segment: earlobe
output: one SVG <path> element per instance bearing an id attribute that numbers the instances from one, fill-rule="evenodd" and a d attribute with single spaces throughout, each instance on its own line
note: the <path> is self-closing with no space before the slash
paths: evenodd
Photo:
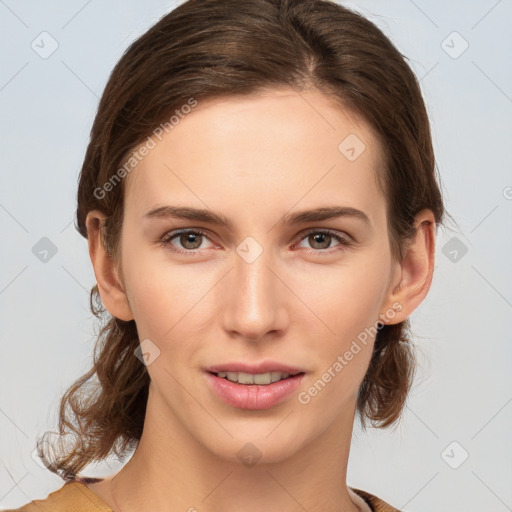
<path id="1" fill-rule="evenodd" d="M 405 247 L 402 262 L 399 263 L 399 283 L 393 282 L 386 303 L 388 308 L 399 303 L 400 307 L 392 307 L 395 312 L 392 319 L 386 320 L 385 311 L 381 313 L 381 323 L 388 324 L 396 324 L 406 320 L 424 299 L 429 291 L 432 282 L 435 254 L 435 219 L 431 210 L 425 208 L 415 216 L 416 235 Z"/>
<path id="2" fill-rule="evenodd" d="M 88 239 L 89 253 L 94 270 L 99 292 L 104 306 L 110 314 L 124 321 L 134 320 L 134 317 L 129 304 L 124 285 L 115 261 L 113 257 L 107 253 L 102 234 L 102 229 L 106 216 L 98 210 L 94 210 L 89 212 L 86 218 L 86 224 Z"/>

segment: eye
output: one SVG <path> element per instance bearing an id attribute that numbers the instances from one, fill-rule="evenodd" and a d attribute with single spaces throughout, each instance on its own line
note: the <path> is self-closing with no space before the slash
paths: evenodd
<path id="1" fill-rule="evenodd" d="M 300 240 L 306 240 L 312 245 L 314 250 L 308 252 L 325 252 L 325 249 L 329 249 L 333 240 L 336 240 L 342 247 L 348 247 L 352 245 L 352 243 L 348 236 L 344 236 L 335 231 L 327 230 L 311 230 Z M 329 251 L 327 252 L 331 253 L 334 251 Z"/>
<path id="2" fill-rule="evenodd" d="M 207 233 L 200 230 L 192 230 L 188 229 L 175 232 L 166 233 L 159 242 L 161 246 L 167 247 L 171 250 L 182 254 L 195 255 L 197 250 L 201 248 L 202 243 L 205 238 L 208 239 Z M 308 252 L 321 253 L 326 252 L 331 253 L 334 251 L 325 251 L 330 248 L 332 240 L 336 240 L 340 246 L 349 247 L 352 243 L 348 236 L 343 236 L 337 232 L 329 230 L 311 230 L 305 234 L 301 240 L 307 240 L 313 245 L 313 249 Z M 177 247 L 173 242 L 176 238 L 182 248 Z"/>
<path id="3" fill-rule="evenodd" d="M 165 247 L 168 247 L 172 250 L 182 254 L 194 255 L 196 250 L 200 248 L 202 240 L 208 236 L 205 232 L 198 230 L 180 230 L 182 231 L 168 233 L 160 240 L 160 244 Z M 178 243 L 186 250 L 184 250 L 177 247 L 171 242 L 178 237 Z"/>

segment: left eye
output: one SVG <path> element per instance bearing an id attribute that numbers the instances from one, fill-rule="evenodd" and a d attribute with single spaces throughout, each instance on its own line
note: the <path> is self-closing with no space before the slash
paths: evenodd
<path id="1" fill-rule="evenodd" d="M 337 233 L 329 230 L 323 230 L 321 231 L 311 231 L 304 236 L 302 240 L 306 239 L 312 243 L 314 249 L 319 249 L 321 250 L 328 249 L 331 244 L 330 243 L 334 239 L 339 242 L 339 245 L 350 247 L 351 243 L 348 238 Z M 322 247 L 314 247 L 314 245 L 319 245 Z M 326 247 L 322 246 L 328 242 Z"/>
<path id="2" fill-rule="evenodd" d="M 186 254 L 195 254 L 195 251 L 200 248 L 203 237 L 208 239 L 207 233 L 200 231 L 186 230 L 184 231 L 167 233 L 160 241 L 160 244 L 165 247 L 169 247 L 174 251 Z M 349 238 L 341 235 L 336 232 L 328 230 L 319 230 L 306 233 L 301 240 L 309 240 L 313 245 L 314 252 L 322 252 L 330 247 L 333 239 L 339 242 L 339 245 L 347 247 L 351 245 Z M 179 242 L 184 249 L 179 248 L 171 242 L 178 237 Z"/>

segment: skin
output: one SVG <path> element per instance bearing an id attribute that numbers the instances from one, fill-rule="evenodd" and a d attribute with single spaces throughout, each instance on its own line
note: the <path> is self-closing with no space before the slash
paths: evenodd
<path id="1" fill-rule="evenodd" d="M 133 457 L 117 474 L 89 487 L 118 512 L 183 510 L 268 512 L 297 510 L 351 512 L 370 509 L 345 484 L 358 389 L 369 364 L 374 336 L 353 358 L 308 404 L 298 403 L 297 394 L 308 389 L 347 350 L 360 332 L 380 321 L 389 325 L 407 319 L 422 301 L 430 288 L 434 263 L 435 221 L 430 209 L 416 215 L 417 234 L 400 262 L 392 260 L 387 229 L 386 202 L 375 181 L 383 160 L 379 143 L 370 126 L 313 89 L 299 94 L 291 89 L 273 89 L 257 96 L 209 100 L 199 103 L 138 165 L 126 179 L 126 199 L 119 258 L 110 259 L 101 243 L 98 225 L 105 217 L 100 211 L 90 211 L 87 217 L 90 253 L 102 301 L 109 312 L 122 320 L 136 320 L 140 340 L 150 339 L 161 353 L 147 368 L 151 381 L 143 435 Z M 208 387 L 204 367 L 229 361 L 257 362 L 270 359 L 301 367 L 306 373 L 299 391 L 283 402 L 265 411 L 244 410 L 225 404 Z M 208 209 L 228 217 L 233 229 L 190 220 L 142 218 L 147 211 L 166 204 Z M 302 210 L 339 205 L 355 207 L 368 215 L 371 227 L 356 218 L 344 217 L 285 227 L 278 223 L 284 215 Z M 364 142 L 365 151 L 352 162 L 337 147 L 351 133 Z M 250 235 L 264 250 L 251 264 L 237 254 L 237 246 Z M 158 243 L 167 233 L 184 228 L 205 230 L 208 234 L 191 241 L 177 236 L 167 247 Z M 249 441 L 257 447 L 262 457 L 253 467 L 244 466 L 236 454 Z M 346 248 L 333 237 L 314 238 L 315 230 L 328 229 L 352 238 L 353 244 Z M 175 253 L 172 248 L 195 252 L 194 256 Z M 402 311 L 393 311 L 392 304 L 399 303 Z"/>

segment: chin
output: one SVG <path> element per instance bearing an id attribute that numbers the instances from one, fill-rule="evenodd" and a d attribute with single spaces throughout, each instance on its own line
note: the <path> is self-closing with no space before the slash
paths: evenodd
<path id="1" fill-rule="evenodd" d="M 257 465 L 280 463 L 292 457 L 301 449 L 303 442 L 297 437 L 297 433 L 279 426 L 279 422 L 272 421 L 272 428 L 252 428 L 248 422 L 245 436 L 240 428 L 232 438 L 227 435 L 219 437 L 219 439 L 208 438 L 205 445 L 213 454 L 219 458 L 243 467 L 251 468 Z"/>

